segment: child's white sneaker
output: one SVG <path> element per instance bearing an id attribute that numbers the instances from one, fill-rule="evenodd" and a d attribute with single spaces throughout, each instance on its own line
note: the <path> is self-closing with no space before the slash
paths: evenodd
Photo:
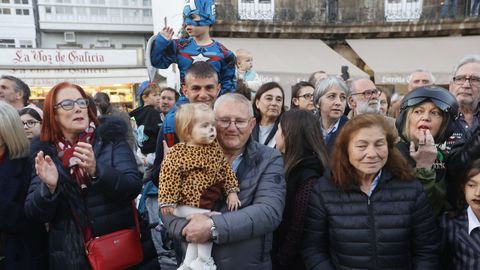
<path id="1" fill-rule="evenodd" d="M 192 270 L 192 268 L 190 266 L 183 263 L 182 263 L 177 270 Z"/>
<path id="2" fill-rule="evenodd" d="M 193 270 L 216 270 L 217 268 L 212 257 L 210 257 L 205 261 L 199 258 L 195 259 L 190 265 L 190 268 Z"/>

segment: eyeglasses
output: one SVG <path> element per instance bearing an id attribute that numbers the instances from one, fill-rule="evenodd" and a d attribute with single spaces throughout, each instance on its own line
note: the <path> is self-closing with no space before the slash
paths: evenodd
<path id="1" fill-rule="evenodd" d="M 369 99 L 374 95 L 380 96 L 379 95 L 383 92 L 379 89 L 373 89 L 369 90 L 366 90 L 362 92 L 358 93 L 353 93 L 350 95 L 358 95 L 362 94 L 365 98 L 365 99 Z"/>
<path id="2" fill-rule="evenodd" d="M 305 93 L 307 94 L 299 95 L 298 98 L 303 97 L 305 99 L 312 99 L 313 98 L 313 94 L 309 93 Z"/>
<path id="3" fill-rule="evenodd" d="M 25 122 L 22 121 L 24 127 L 27 126 L 29 128 L 33 128 L 37 123 L 41 123 L 39 122 L 41 121 L 29 120 Z"/>
<path id="4" fill-rule="evenodd" d="M 453 77 L 453 82 L 458 85 L 462 85 L 468 80 L 470 84 L 470 85 L 478 87 L 479 85 L 480 87 L 480 77 L 474 76 L 472 76 L 468 77 L 464 75 L 461 75 Z"/>
<path id="5" fill-rule="evenodd" d="M 241 119 L 232 119 L 234 120 L 227 118 L 223 118 L 219 119 L 216 119 L 217 124 L 221 127 L 224 128 L 228 128 L 232 122 L 233 123 L 234 123 L 237 129 L 242 129 L 247 127 L 249 123 L 249 120 Z"/>
<path id="6" fill-rule="evenodd" d="M 66 111 L 69 111 L 73 109 L 76 103 L 82 109 L 87 108 L 89 101 L 88 99 L 80 98 L 76 100 L 67 99 L 62 101 L 55 105 L 55 109 L 56 108 L 60 107 Z"/>

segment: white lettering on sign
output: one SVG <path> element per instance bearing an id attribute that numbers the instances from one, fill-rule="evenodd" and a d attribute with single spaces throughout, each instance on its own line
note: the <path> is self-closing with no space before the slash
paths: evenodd
<path id="1" fill-rule="evenodd" d="M 382 75 L 381 78 L 380 83 L 383 84 L 406 84 L 407 82 L 407 76 L 395 75 Z"/>
<path id="2" fill-rule="evenodd" d="M 49 66 L 53 67 L 57 66 L 84 67 L 115 67 L 138 66 L 143 66 L 143 64 L 137 60 L 144 58 L 137 55 L 137 50 L 79 50 L 75 49 L 71 50 L 57 49 L 0 49 L 0 66 L 13 66 L 17 67 L 22 66 Z"/>

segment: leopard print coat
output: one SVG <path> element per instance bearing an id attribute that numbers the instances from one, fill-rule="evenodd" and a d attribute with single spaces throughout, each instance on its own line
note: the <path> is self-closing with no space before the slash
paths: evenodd
<path id="1" fill-rule="evenodd" d="M 231 192 L 239 192 L 239 186 L 234 172 L 224 156 L 219 144 L 215 142 L 206 146 L 190 146 L 183 143 L 179 143 L 173 146 L 168 153 L 162 163 L 160 174 L 159 197 L 159 207 L 169 206 L 184 205 L 205 209 L 212 209 L 216 201 L 220 198 L 222 190 L 226 196 Z"/>

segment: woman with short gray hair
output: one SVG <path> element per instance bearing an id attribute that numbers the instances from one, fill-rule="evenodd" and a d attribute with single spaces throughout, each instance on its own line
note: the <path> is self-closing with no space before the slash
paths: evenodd
<path id="1" fill-rule="evenodd" d="M 320 119 L 323 137 L 329 153 L 331 153 L 334 142 L 337 135 L 342 126 L 346 123 L 348 119 L 344 114 L 347 102 L 347 98 L 350 93 L 349 88 L 343 80 L 334 76 L 330 76 L 320 81 L 315 90 L 314 95 L 314 104 Z"/>

